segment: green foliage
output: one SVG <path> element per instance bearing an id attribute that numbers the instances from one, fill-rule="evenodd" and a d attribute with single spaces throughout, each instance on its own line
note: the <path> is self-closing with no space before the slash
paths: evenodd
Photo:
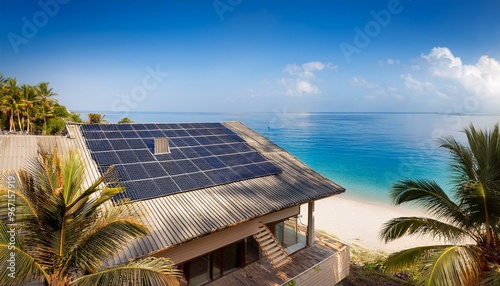
<path id="1" fill-rule="evenodd" d="M 433 218 L 417 217 L 395 218 L 386 223 L 381 232 L 381 238 L 387 242 L 409 235 L 429 236 L 442 239 L 453 244 L 418 247 L 391 254 L 387 259 L 385 265 L 387 271 L 395 271 L 417 266 L 420 284 L 431 285 L 500 285 L 500 276 L 498 272 L 500 265 L 500 133 L 498 124 L 488 131 L 476 130 L 473 125 L 465 129 L 468 145 L 463 145 L 451 137 L 441 139 L 441 146 L 449 150 L 452 159 L 453 199 L 449 197 L 435 182 L 427 180 L 404 180 L 393 185 L 391 195 L 395 204 L 412 204 L 422 208 L 427 213 Z M 460 244 L 466 241 L 472 244 Z"/>
<path id="2" fill-rule="evenodd" d="M 129 123 L 133 123 L 133 122 L 130 118 L 126 117 L 123 118 L 119 121 L 117 122 L 120 124 Z"/>
<path id="3" fill-rule="evenodd" d="M 49 87 L 49 83 L 43 82 L 33 86 L 25 84 L 18 84 L 16 80 L 12 78 L 4 78 L 0 73 L 0 131 L 6 130 L 11 133 L 36 134 L 60 134 L 64 129 L 60 124 L 70 117 L 72 122 L 82 122 L 77 115 L 71 113 L 54 98 L 57 94 Z"/>
<path id="4" fill-rule="evenodd" d="M 104 117 L 103 115 L 96 113 L 89 113 L 88 116 L 88 121 L 86 121 L 90 124 L 99 124 L 103 123 L 105 115 Z"/>
<path id="5" fill-rule="evenodd" d="M 121 251 L 125 245 L 149 232 L 147 227 L 140 222 L 141 211 L 132 204 L 115 205 L 111 202 L 114 196 L 123 193 L 124 188 L 120 187 L 112 180 L 114 176 L 112 167 L 89 187 L 84 188 L 85 174 L 85 167 L 77 152 L 71 152 L 62 158 L 55 149 L 51 152 L 41 150 L 37 160 L 31 161 L 27 168 L 18 172 L 16 188 L 0 187 L 0 263 L 5 266 L 12 251 L 16 254 L 16 279 L 8 277 L 9 271 L 0 271 L 0 285 L 22 285 L 37 282 L 47 285 L 177 285 L 180 273 L 168 259 L 149 258 L 109 267 L 106 262 Z M 7 224 L 9 216 L 9 205 L 8 194 L 15 194 L 16 224 L 23 227 L 15 230 L 15 242 L 10 244 L 10 228 Z"/>

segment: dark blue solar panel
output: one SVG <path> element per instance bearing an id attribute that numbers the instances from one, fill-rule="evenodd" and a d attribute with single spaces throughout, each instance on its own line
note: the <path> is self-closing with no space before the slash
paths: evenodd
<path id="1" fill-rule="evenodd" d="M 226 165 L 220 160 L 216 157 L 212 156 L 213 157 L 206 157 L 205 159 L 207 162 L 209 164 L 215 169 L 226 167 Z"/>
<path id="2" fill-rule="evenodd" d="M 100 126 L 101 130 L 106 132 L 111 131 L 117 131 L 118 129 L 116 125 L 114 124 L 103 124 L 101 125 Z"/>
<path id="3" fill-rule="evenodd" d="M 91 150 L 100 151 L 108 151 L 112 148 L 108 140 L 87 140 L 89 147 Z"/>
<path id="4" fill-rule="evenodd" d="M 146 130 L 145 126 L 143 125 L 145 124 L 131 124 L 131 126 L 132 126 L 134 130 Z"/>
<path id="5" fill-rule="evenodd" d="M 154 179 L 154 180 L 160 191 L 161 192 L 165 194 L 177 193 L 177 192 L 181 191 L 180 189 L 173 180 L 172 178 L 168 177 L 164 177 L 162 178 L 158 178 Z"/>
<path id="6" fill-rule="evenodd" d="M 199 169 L 203 171 L 208 170 L 214 169 L 214 167 L 210 164 L 209 164 L 205 158 L 196 158 L 191 160 Z"/>
<path id="7" fill-rule="evenodd" d="M 185 159 L 186 157 L 181 150 L 182 149 L 174 148 L 176 149 L 172 149 L 170 154 L 174 160 L 176 160 Z"/>
<path id="8" fill-rule="evenodd" d="M 154 136 L 149 132 L 151 131 L 145 130 L 138 130 L 140 131 L 136 131 L 139 137 L 144 138 L 154 138 Z"/>
<path id="9" fill-rule="evenodd" d="M 143 149 L 148 148 L 145 143 L 144 143 L 142 139 L 125 139 L 128 144 L 129 145 L 131 149 Z"/>
<path id="10" fill-rule="evenodd" d="M 242 155 L 244 156 L 253 163 L 265 162 L 266 161 L 259 153 L 255 152 L 250 152 L 252 153 L 246 153 Z"/>
<path id="11" fill-rule="evenodd" d="M 183 138 L 183 140 L 187 146 L 195 146 L 200 145 L 195 139 L 190 137 L 185 137 L 187 138 Z"/>
<path id="12" fill-rule="evenodd" d="M 231 169 L 236 173 L 237 175 L 243 179 L 249 179 L 255 177 L 255 175 L 247 168 L 243 166 L 236 166 Z"/>
<path id="13" fill-rule="evenodd" d="M 139 136 L 136 131 L 131 130 L 129 131 L 121 131 L 122 137 L 126 139 L 135 138 L 139 138 Z"/>
<path id="14" fill-rule="evenodd" d="M 116 152 L 97 152 L 99 153 L 94 153 L 92 154 L 94 158 L 98 165 L 105 166 L 113 165 L 115 164 L 119 164 L 120 162 L 118 158 L 115 153 Z"/>
<path id="15" fill-rule="evenodd" d="M 116 151 L 116 154 L 120 160 L 121 163 L 124 164 L 131 163 L 135 163 L 140 162 L 135 154 L 136 153 L 132 150 L 123 150 L 119 151 Z"/>
<path id="16" fill-rule="evenodd" d="M 215 185 L 204 173 L 198 172 L 199 173 L 194 173 L 189 175 L 191 179 L 195 182 L 197 188 L 202 188 L 211 186 Z"/>
<path id="17" fill-rule="evenodd" d="M 149 150 L 143 149 L 141 150 L 134 150 L 139 162 L 145 162 L 156 161 L 155 157 L 153 155 Z"/>
<path id="18" fill-rule="evenodd" d="M 175 144 L 175 146 L 180 147 L 184 147 L 189 145 L 181 138 L 173 138 L 169 140 L 171 141 L 171 142 Z"/>
<path id="19" fill-rule="evenodd" d="M 184 173 L 184 171 L 179 167 L 175 161 L 168 161 L 164 162 L 160 162 L 160 163 L 166 172 L 170 175 L 176 175 Z"/>
<path id="20" fill-rule="evenodd" d="M 151 150 L 154 150 L 154 139 L 143 139 L 143 142 L 146 146 L 148 148 Z"/>
<path id="21" fill-rule="evenodd" d="M 159 162 L 150 162 L 148 163 L 144 163 L 143 166 L 146 171 L 149 175 L 149 177 L 153 178 L 165 176 L 169 176 L 168 175 Z"/>
<path id="22" fill-rule="evenodd" d="M 97 163 L 100 171 L 104 173 L 108 165 L 115 165 L 116 173 L 127 187 L 126 196 L 132 200 L 144 199 L 223 184 L 257 177 L 280 173 L 280 169 L 263 157 L 253 149 L 240 137 L 220 123 L 200 123 L 164 124 L 145 124 L 95 125 L 82 125 L 81 128 L 93 157 Z M 170 153 L 154 155 L 154 138 L 165 138 L 169 138 Z"/>
<path id="23" fill-rule="evenodd" d="M 236 143 L 234 144 L 229 145 L 239 153 L 252 152 L 256 152 L 247 145 L 242 143 Z"/>
<path id="24" fill-rule="evenodd" d="M 117 129 L 121 131 L 128 130 L 133 130 L 132 125 L 130 124 L 118 124 L 117 127 Z"/>
<path id="25" fill-rule="evenodd" d="M 147 174 L 141 163 L 135 163 L 137 164 L 133 164 L 123 165 L 124 170 L 127 172 L 131 180 L 137 180 L 147 178 Z"/>
<path id="26" fill-rule="evenodd" d="M 198 147 L 193 147 L 192 150 L 200 157 L 205 157 L 213 155 L 205 148 L 201 146 L 196 146 Z"/>
<path id="27" fill-rule="evenodd" d="M 207 136 L 212 135 L 212 134 L 209 129 L 202 129 L 198 130 L 201 135 L 203 136 Z"/>
<path id="28" fill-rule="evenodd" d="M 192 190 L 198 188 L 198 186 L 196 182 L 189 176 L 191 175 L 178 175 L 180 176 L 176 176 L 172 177 L 172 178 L 179 187 L 181 190 L 185 191 Z"/>
<path id="29" fill-rule="evenodd" d="M 82 131 L 92 132 L 95 131 L 101 131 L 101 125 L 95 124 L 90 124 L 82 126 Z"/>
<path id="30" fill-rule="evenodd" d="M 165 133 L 163 131 L 159 130 L 153 130 L 149 132 L 151 133 L 151 135 L 155 138 L 159 138 L 166 137 Z"/>
<path id="31" fill-rule="evenodd" d="M 197 167 L 189 160 L 179 160 L 175 162 L 177 163 L 177 164 L 183 171 L 183 173 L 190 173 L 199 171 Z"/>
<path id="32" fill-rule="evenodd" d="M 84 132 L 83 136 L 84 135 L 86 139 L 106 139 L 106 137 L 102 131 L 96 131 L 94 132 Z"/>
<path id="33" fill-rule="evenodd" d="M 266 171 L 267 173 L 272 174 L 277 174 L 281 172 L 281 169 L 280 169 L 273 164 L 269 162 L 262 162 L 264 163 L 259 163 L 259 167 L 260 167 Z"/>
<path id="34" fill-rule="evenodd" d="M 130 149 L 130 147 L 124 139 L 111 139 L 113 140 L 109 140 L 109 144 L 111 145 L 113 150 L 126 150 Z"/>
<path id="35" fill-rule="evenodd" d="M 192 148 L 188 147 L 185 147 L 177 149 L 183 153 L 185 157 L 190 158 L 194 158 L 199 157 L 196 151 Z"/>
<path id="36" fill-rule="evenodd" d="M 212 144 L 210 140 L 209 140 L 205 137 L 195 137 L 194 139 L 198 142 L 199 142 L 200 145 L 207 145 Z"/>
<path id="37" fill-rule="evenodd" d="M 218 136 L 209 136 L 211 137 L 207 137 L 212 144 L 218 144 L 225 143 L 220 139 L 218 137 Z"/>
<path id="38" fill-rule="evenodd" d="M 196 136 L 200 136 L 201 134 L 198 130 L 194 129 L 189 129 L 191 130 L 186 130 L 190 136 L 194 137 Z"/>

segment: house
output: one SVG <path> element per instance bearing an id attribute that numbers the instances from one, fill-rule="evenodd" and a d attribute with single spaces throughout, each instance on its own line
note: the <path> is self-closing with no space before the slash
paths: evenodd
<path id="1" fill-rule="evenodd" d="M 134 124 L 67 125 L 67 136 L 26 136 L 14 135 L 0 136 L 0 170 L 13 170 L 21 168 L 24 161 L 35 156 L 39 144 L 48 147 L 57 146 L 62 153 L 77 148 L 86 164 L 88 184 L 113 165 L 126 190 L 125 194 L 114 203 L 132 203 L 144 212 L 143 220 L 152 230 L 151 234 L 128 245 L 108 263 L 115 264 L 147 256 L 168 257 L 184 271 L 186 285 L 197 285 L 211 283 L 215 285 L 253 284 L 284 285 L 293 281 L 302 285 L 335 285 L 348 274 L 349 260 L 349 247 L 341 242 L 322 235 L 319 242 L 314 230 L 314 201 L 345 192 L 343 188 L 312 170 L 283 149 L 239 122 L 217 123 L 156 123 Z M 307 222 L 300 223 L 302 205 L 307 205 Z"/>

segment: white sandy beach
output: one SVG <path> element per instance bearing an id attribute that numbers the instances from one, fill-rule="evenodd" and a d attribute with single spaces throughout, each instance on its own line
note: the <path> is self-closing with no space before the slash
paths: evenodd
<path id="1" fill-rule="evenodd" d="M 439 243 L 439 241 L 434 241 L 420 237 L 405 237 L 395 241 L 386 244 L 379 239 L 379 234 L 383 224 L 393 218 L 404 216 L 423 216 L 423 213 L 415 209 L 394 206 L 364 201 L 341 194 L 336 196 L 316 201 L 315 216 L 315 226 L 317 230 L 321 230 L 333 235 L 351 245 L 357 245 L 370 250 L 382 251 L 388 253 L 404 249 L 422 245 L 427 245 Z M 302 216 L 301 221 L 307 224 L 307 204 L 301 210 Z"/>

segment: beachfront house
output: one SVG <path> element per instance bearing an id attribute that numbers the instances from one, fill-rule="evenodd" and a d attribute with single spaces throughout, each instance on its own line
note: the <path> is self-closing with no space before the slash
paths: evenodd
<path id="1" fill-rule="evenodd" d="M 116 173 L 126 189 L 124 196 L 116 199 L 116 203 L 124 202 L 134 204 L 144 211 L 143 220 L 152 230 L 151 234 L 125 247 L 110 263 L 120 263 L 147 256 L 168 257 L 184 271 L 186 285 L 286 285 L 334 285 L 349 274 L 349 248 L 344 243 L 314 231 L 314 205 L 316 200 L 343 193 L 344 189 L 306 166 L 286 151 L 239 122 L 211 123 L 67 125 L 67 136 L 0 135 L 0 171 L 20 169 L 26 160 L 35 156 L 39 145 L 50 148 L 56 145 L 61 153 L 78 149 L 87 167 L 87 184 L 95 179 L 111 165 L 115 166 Z M 307 222 L 301 219 L 301 205 L 307 205 Z"/>

